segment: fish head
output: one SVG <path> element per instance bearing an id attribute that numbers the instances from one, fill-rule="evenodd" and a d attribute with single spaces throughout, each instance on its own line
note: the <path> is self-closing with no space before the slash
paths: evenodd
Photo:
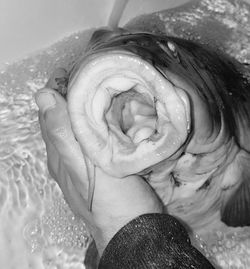
<path id="1" fill-rule="evenodd" d="M 73 127 L 77 134 L 84 133 L 85 137 L 89 135 L 92 137 L 92 142 L 87 142 L 81 134 L 84 150 L 93 162 L 105 168 L 108 173 L 117 176 L 123 176 L 140 172 L 162 161 L 176 159 L 184 152 L 195 154 L 213 150 L 221 145 L 225 137 L 224 110 L 224 91 L 220 89 L 225 87 L 223 80 L 213 72 L 213 67 L 222 63 L 216 59 L 216 53 L 189 41 L 172 37 L 156 35 L 149 33 L 132 33 L 122 29 L 111 31 L 104 29 L 94 33 L 85 54 L 72 71 L 69 84 L 69 106 L 72 118 Z M 79 119 L 80 114 L 86 117 L 92 117 L 91 123 L 82 126 Z M 85 100 L 83 104 L 76 106 L 77 99 Z M 86 108 L 84 113 L 80 110 L 84 107 Z M 101 152 L 105 152 L 101 158 Z M 98 129 L 98 134 L 94 131 Z M 115 143 L 115 147 L 110 145 Z M 109 165 L 112 161 L 113 165 Z"/>

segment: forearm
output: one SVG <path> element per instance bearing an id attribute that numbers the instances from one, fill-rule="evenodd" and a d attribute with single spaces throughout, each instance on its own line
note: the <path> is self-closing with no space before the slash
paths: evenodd
<path id="1" fill-rule="evenodd" d="M 121 229 L 112 239 L 104 251 L 98 268 L 100 269 L 109 268 L 107 269 L 117 268 L 121 269 L 138 268 L 195 268 L 199 269 L 203 268 L 210 269 L 214 268 L 204 256 L 196 249 L 191 244 L 187 232 L 181 224 L 174 218 L 166 214 L 145 214 L 133 220 Z"/>

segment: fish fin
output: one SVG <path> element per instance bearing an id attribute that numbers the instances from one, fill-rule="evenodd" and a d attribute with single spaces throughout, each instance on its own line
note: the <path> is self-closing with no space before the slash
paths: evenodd
<path id="1" fill-rule="evenodd" d="M 242 156 L 240 160 L 241 163 L 239 167 L 236 167 L 236 169 L 242 169 L 239 179 L 241 182 L 237 189 L 228 197 L 226 202 L 221 212 L 221 220 L 229 226 L 236 227 L 250 226 L 250 157 L 247 152 L 242 159 Z"/>

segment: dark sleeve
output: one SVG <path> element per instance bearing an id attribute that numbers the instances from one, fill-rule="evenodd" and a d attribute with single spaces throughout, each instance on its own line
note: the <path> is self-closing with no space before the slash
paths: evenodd
<path id="1" fill-rule="evenodd" d="M 183 269 L 187 268 L 200 269 L 207 269 L 214 268 L 206 258 L 195 248 L 191 245 L 189 237 L 184 227 L 172 216 L 165 214 L 145 214 L 147 215 L 142 215 L 128 223 L 113 237 L 104 251 L 99 264 L 99 269 L 115 269 L 160 268 Z"/>

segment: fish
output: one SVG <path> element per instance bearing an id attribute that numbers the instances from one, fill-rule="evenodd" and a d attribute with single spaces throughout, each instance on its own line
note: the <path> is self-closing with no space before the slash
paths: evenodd
<path id="1" fill-rule="evenodd" d="M 136 32 L 120 28 L 116 29 L 100 29 L 94 32 L 85 53 L 74 66 L 67 77 L 67 91 L 62 87 L 68 103 L 68 109 L 73 131 L 84 153 L 93 165 L 99 167 L 108 174 L 120 178 L 135 174 L 139 175 L 150 184 L 164 205 L 166 213 L 175 216 L 193 230 L 198 231 L 205 230 L 209 224 L 220 222 L 232 227 L 250 226 L 250 67 L 221 52 L 203 44 L 181 38 L 147 32 Z M 90 198 L 94 191 L 93 175 L 90 190 Z"/>

